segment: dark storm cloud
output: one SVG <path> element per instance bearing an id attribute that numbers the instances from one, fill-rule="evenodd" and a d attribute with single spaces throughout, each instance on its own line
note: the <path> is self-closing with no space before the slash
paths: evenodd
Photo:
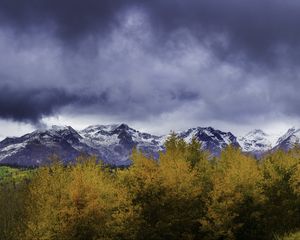
<path id="1" fill-rule="evenodd" d="M 294 116 L 300 116 L 298 104 L 300 98 L 295 89 L 300 89 L 298 65 L 300 58 L 299 54 L 300 34 L 300 2 L 291 0 L 225 0 L 80 0 L 0 0 L 0 92 L 0 117 L 23 121 L 38 122 L 41 118 L 55 114 L 61 110 L 77 113 L 117 115 L 124 119 L 142 119 L 174 112 L 178 118 L 186 116 L 196 119 L 216 119 L 234 122 L 244 122 L 263 115 L 268 116 L 278 112 Z"/>
<path id="2" fill-rule="evenodd" d="M 266 62 L 272 62 L 274 55 L 282 54 L 282 52 L 296 48 L 297 50 L 300 42 L 299 18 L 300 12 L 300 2 L 292 0 L 254 0 L 250 1 L 242 0 L 228 0 L 224 1 L 214 0 L 189 0 L 185 1 L 177 0 L 100 0 L 30 0 L 22 1 L 0 0 L 0 17 L 2 25 L 7 25 L 20 30 L 51 25 L 58 36 L 64 40 L 69 41 L 67 44 L 89 36 L 102 36 L 120 24 L 117 17 L 121 11 L 134 7 L 142 9 L 149 15 L 155 30 L 159 33 L 160 40 L 165 41 L 170 33 L 181 28 L 187 29 L 201 40 L 209 38 L 209 46 L 221 57 L 231 58 L 238 54 L 262 60 Z M 226 43 L 213 39 L 215 33 L 222 34 L 226 37 Z M 298 59 L 299 55 L 294 51 L 290 51 L 290 58 Z"/>
<path id="3" fill-rule="evenodd" d="M 82 36 L 92 34 L 96 34 L 97 30 L 105 31 L 114 25 L 114 18 L 119 9 L 126 6 L 126 1 L 119 1 L 103 0 L 99 1 L 95 0 L 86 0 L 82 1 L 78 0 L 28 0 L 24 1 L 20 0 L 13 1 L 7 0 L 0 0 L 0 7 L 1 21 L 3 25 L 7 25 L 18 28 L 18 30 L 27 30 L 36 27 L 44 27 L 48 25 L 54 25 L 58 35 L 65 40 L 73 41 Z"/>
<path id="4" fill-rule="evenodd" d="M 297 49 L 300 42 L 300 31 L 299 27 L 300 19 L 300 2 L 291 0 L 284 1 L 278 0 L 254 0 L 250 1 L 242 0 L 228 0 L 224 1 L 212 0 L 196 0 L 186 1 L 174 0 L 167 0 L 165 1 L 145 1 L 152 14 L 152 20 L 159 29 L 160 26 L 163 34 L 177 29 L 180 27 L 189 29 L 192 33 L 200 39 L 206 39 L 208 36 L 210 47 L 221 57 L 234 57 L 234 54 L 244 54 L 256 60 L 269 61 L 275 60 L 272 57 L 281 51 L 294 49 L 291 53 L 295 53 L 295 48 Z M 211 38 L 216 37 L 215 33 L 224 35 L 227 41 L 226 43 Z M 293 57 L 300 57 L 297 53 Z"/>
<path id="5" fill-rule="evenodd" d="M 0 116 L 5 119 L 11 119 L 17 121 L 21 121 L 35 123 L 39 123 L 40 118 L 44 116 L 51 115 L 61 107 L 66 105 L 75 100 L 74 96 L 70 95 L 64 91 L 59 89 L 22 89 L 18 88 L 14 89 L 10 87 L 6 86 L 1 86 L 0 89 L 1 92 L 0 97 Z"/>

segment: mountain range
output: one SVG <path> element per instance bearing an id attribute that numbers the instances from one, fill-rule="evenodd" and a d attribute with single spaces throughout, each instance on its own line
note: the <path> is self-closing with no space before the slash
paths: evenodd
<path id="1" fill-rule="evenodd" d="M 49 157 L 54 154 L 59 156 L 65 164 L 72 163 L 76 157 L 83 154 L 88 155 L 94 155 L 106 163 L 115 166 L 127 166 L 131 164 L 130 157 L 133 148 L 137 148 L 145 154 L 154 158 L 158 157 L 159 152 L 164 150 L 164 143 L 169 135 L 158 136 L 136 130 L 123 123 L 124 124 L 102 125 L 94 125 L 78 131 L 69 126 L 54 126 L 45 130 L 37 130 L 20 137 L 9 137 L 0 142 L 0 164 L 25 167 L 34 167 L 49 163 Z M 252 154 L 259 158 L 264 154 L 275 149 L 279 149 L 288 150 L 298 143 L 300 138 L 300 129 L 292 128 L 287 131 L 287 133 L 279 137 L 267 134 L 261 130 L 257 129 L 252 131 L 241 137 L 237 137 L 230 132 L 225 132 L 209 127 L 197 127 L 176 133 L 188 143 L 194 136 L 200 141 L 203 149 L 207 150 L 214 156 L 218 156 L 224 148 L 230 145 L 240 148 L 244 152 Z"/>

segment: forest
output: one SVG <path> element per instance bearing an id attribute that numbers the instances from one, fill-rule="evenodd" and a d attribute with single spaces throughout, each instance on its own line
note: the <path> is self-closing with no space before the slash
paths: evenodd
<path id="1" fill-rule="evenodd" d="M 83 156 L 78 158 L 76 164 L 65 166 L 54 156 L 51 165 L 29 170 L 16 170 L 6 167 L 0 168 L 0 240 L 30 240 L 34 239 L 45 240 L 114 240 L 226 240 L 264 240 L 287 240 L 300 239 L 300 193 L 300 148 L 296 146 L 288 152 L 279 151 L 271 152 L 259 160 L 243 153 L 237 148 L 229 147 L 224 150 L 219 157 L 212 158 L 207 152 L 200 150 L 200 144 L 195 138 L 188 144 L 174 134 L 165 142 L 166 151 L 160 153 L 159 160 L 154 160 L 135 149 L 132 154 L 132 164 L 129 168 L 117 169 L 106 166 L 94 157 Z"/>

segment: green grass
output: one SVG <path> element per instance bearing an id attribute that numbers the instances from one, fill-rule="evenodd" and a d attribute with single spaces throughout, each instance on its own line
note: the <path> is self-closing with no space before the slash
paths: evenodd
<path id="1" fill-rule="evenodd" d="M 285 237 L 275 237 L 275 240 L 300 240 L 300 232 L 296 232 L 296 233 L 286 235 Z"/>
<path id="2" fill-rule="evenodd" d="M 26 178 L 29 178 L 32 173 L 33 170 L 28 170 L 15 168 L 4 166 L 0 166 L 0 183 L 3 183 L 11 181 L 18 182 Z"/>
<path id="3" fill-rule="evenodd" d="M 296 232 L 298 233 L 292 234 L 282 239 L 285 240 L 300 240 L 300 232 Z"/>

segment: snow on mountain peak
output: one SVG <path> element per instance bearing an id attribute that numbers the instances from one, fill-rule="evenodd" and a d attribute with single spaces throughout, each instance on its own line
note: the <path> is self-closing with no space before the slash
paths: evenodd
<path id="1" fill-rule="evenodd" d="M 296 144 L 300 142 L 300 129 L 295 127 L 293 127 L 289 129 L 283 136 L 279 138 L 276 144 L 277 145 L 276 148 L 280 148 L 286 150 L 290 149 L 291 148 Z"/>
<path id="2" fill-rule="evenodd" d="M 277 143 L 279 144 L 285 140 L 293 136 L 293 135 L 297 135 L 297 134 L 300 130 L 300 129 L 296 129 L 296 127 L 293 127 L 289 129 L 288 130 L 283 136 L 279 138 Z"/>
<path id="3" fill-rule="evenodd" d="M 246 134 L 246 136 L 253 135 L 257 135 L 266 136 L 269 134 L 266 134 L 263 130 L 259 129 L 255 129 L 251 131 Z"/>
<path id="4" fill-rule="evenodd" d="M 111 124 L 109 125 L 93 125 L 89 126 L 81 131 L 82 132 L 89 132 L 102 131 L 100 130 L 106 131 L 108 132 L 113 130 L 118 127 L 118 124 Z"/>
<path id="5" fill-rule="evenodd" d="M 130 157 L 133 148 L 137 148 L 150 157 L 157 158 L 160 151 L 164 151 L 164 144 L 169 135 L 157 136 L 147 133 L 141 132 L 132 128 L 126 124 L 122 123 L 121 124 L 99 125 L 90 126 L 78 132 L 69 126 L 53 126 L 47 129 L 40 129 L 22 136 L 13 138 L 7 138 L 0 142 L 0 163 L 5 164 L 13 164 L 21 166 L 37 166 L 47 163 L 49 157 L 54 153 L 60 156 L 65 163 L 71 162 L 82 153 L 90 155 L 95 155 L 105 162 L 117 166 L 130 164 Z M 194 127 L 176 134 L 187 142 L 191 141 L 193 137 L 200 141 L 203 149 L 208 150 L 212 155 L 216 156 L 220 154 L 223 149 L 229 145 L 242 148 L 242 151 L 247 152 L 259 157 L 266 152 L 278 148 L 286 150 L 294 146 L 300 139 L 300 130 L 294 127 L 290 129 L 280 139 L 275 135 L 270 135 L 259 129 L 255 129 L 244 136 L 237 139 L 231 132 L 225 132 L 209 127 Z"/>
<path id="6" fill-rule="evenodd" d="M 269 150 L 272 149 L 274 140 L 273 141 L 273 136 L 267 134 L 263 131 L 260 129 L 256 129 L 249 132 L 244 136 L 238 138 L 239 143 L 242 149 L 242 151 L 247 152 L 264 152 Z"/>
<path id="7" fill-rule="evenodd" d="M 235 136 L 229 132 L 223 132 L 219 130 L 217 130 L 211 127 L 197 127 L 195 128 L 191 128 L 186 131 L 183 131 L 179 133 L 179 137 L 183 138 L 186 142 L 190 142 L 193 137 L 196 137 L 201 143 L 203 148 L 208 150 L 215 155 L 219 155 L 222 150 L 223 149 L 229 145 L 237 146 L 238 147 L 239 145 L 237 141 Z"/>

